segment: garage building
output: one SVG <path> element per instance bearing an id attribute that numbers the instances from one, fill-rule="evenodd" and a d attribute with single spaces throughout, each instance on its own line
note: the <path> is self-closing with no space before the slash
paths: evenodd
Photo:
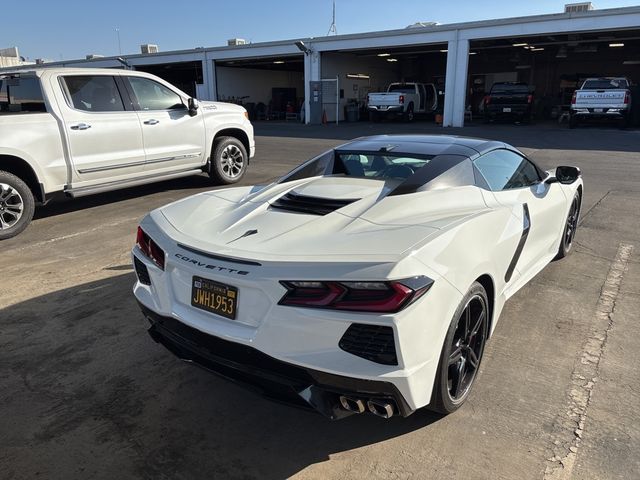
<path id="1" fill-rule="evenodd" d="M 590 3 L 567 5 L 564 13 L 443 25 L 421 22 L 406 29 L 248 44 L 234 41 L 228 46 L 132 55 L 48 63 L 44 66 L 104 67 L 123 68 L 123 60 L 133 68 L 156 74 L 199 99 L 236 102 L 245 105 L 254 120 L 299 120 L 308 123 L 350 119 L 366 117 L 366 100 L 368 92 L 383 91 L 389 83 L 399 81 L 433 83 L 444 96 L 439 110 L 443 115 L 443 125 L 458 127 L 482 112 L 482 99 L 495 81 L 525 81 L 535 92 L 535 112 L 541 118 L 555 118 L 568 108 L 573 91 L 586 76 L 627 76 L 635 83 L 640 82 L 640 7 L 593 10 Z"/>

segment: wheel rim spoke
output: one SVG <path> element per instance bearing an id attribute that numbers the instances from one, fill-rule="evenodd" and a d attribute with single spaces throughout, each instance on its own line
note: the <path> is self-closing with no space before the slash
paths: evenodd
<path id="1" fill-rule="evenodd" d="M 447 371 L 447 382 L 449 397 L 454 401 L 458 401 L 466 396 L 476 376 L 485 344 L 487 329 L 486 323 L 487 315 L 487 308 L 486 301 L 477 294 L 469 300 L 459 318 L 453 337 L 449 355 L 447 359 L 448 366 Z"/>
<path id="2" fill-rule="evenodd" d="M 22 217 L 24 209 L 24 202 L 19 192 L 9 184 L 0 184 L 0 229 L 7 229 L 13 227 Z"/>

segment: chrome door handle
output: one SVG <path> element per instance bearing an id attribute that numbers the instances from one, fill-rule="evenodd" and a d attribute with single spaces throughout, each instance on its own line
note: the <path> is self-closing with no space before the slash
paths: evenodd
<path id="1" fill-rule="evenodd" d="M 159 121 L 155 119 L 152 119 L 144 121 L 144 124 L 149 125 L 154 125 L 159 123 Z"/>
<path id="2" fill-rule="evenodd" d="M 92 127 L 91 126 L 91 125 L 84 123 L 78 123 L 80 124 L 72 125 L 70 128 L 73 130 L 86 130 Z"/>

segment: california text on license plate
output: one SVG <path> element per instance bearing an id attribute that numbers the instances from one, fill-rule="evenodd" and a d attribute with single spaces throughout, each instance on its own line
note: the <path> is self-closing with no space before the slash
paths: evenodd
<path id="1" fill-rule="evenodd" d="M 196 276 L 194 275 L 192 285 L 191 305 L 206 311 L 231 319 L 235 319 L 237 311 L 238 291 L 236 287 L 231 286 Z"/>

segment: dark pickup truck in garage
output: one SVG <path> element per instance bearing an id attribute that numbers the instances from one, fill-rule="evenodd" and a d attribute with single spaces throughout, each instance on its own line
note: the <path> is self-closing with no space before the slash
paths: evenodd
<path id="1" fill-rule="evenodd" d="M 484 96 L 484 116 L 486 123 L 500 118 L 507 118 L 527 123 L 531 121 L 533 104 L 533 95 L 529 87 L 526 83 L 516 82 L 501 82 L 494 83 L 488 95 Z"/>

